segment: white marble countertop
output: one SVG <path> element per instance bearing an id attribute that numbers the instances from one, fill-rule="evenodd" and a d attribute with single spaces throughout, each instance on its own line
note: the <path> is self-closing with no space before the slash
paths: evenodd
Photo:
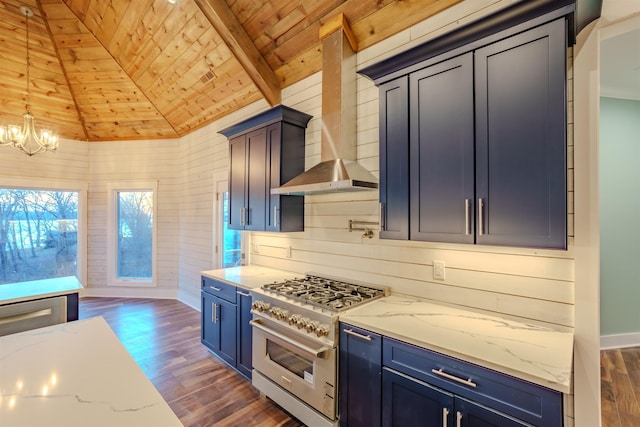
<path id="1" fill-rule="evenodd" d="M 183 426 L 179 420 L 121 343 L 101 316 L 77 321 L 0 337 L 0 424 L 4 426 L 19 427 L 45 426 L 50 427 L 114 427 L 162 427 Z"/>
<path id="2" fill-rule="evenodd" d="M 492 369 L 565 393 L 570 393 L 573 352 L 573 333 L 555 330 L 446 306 L 408 296 L 392 295 L 350 310 L 340 317 L 341 321 L 375 332 Z"/>
<path id="3" fill-rule="evenodd" d="M 4 284 L 0 285 L 0 304 L 7 304 L 42 298 L 57 296 L 79 292 L 83 287 L 79 280 L 74 276 L 63 277 L 24 282 Z"/>
<path id="4" fill-rule="evenodd" d="M 232 285 L 247 289 L 252 289 L 268 283 L 303 276 L 304 274 L 275 269 L 259 266 L 251 265 L 221 269 L 202 271 L 202 275 L 222 281 Z"/>

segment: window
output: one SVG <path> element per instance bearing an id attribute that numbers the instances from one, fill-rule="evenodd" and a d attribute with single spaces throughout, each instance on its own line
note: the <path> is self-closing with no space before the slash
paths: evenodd
<path id="1" fill-rule="evenodd" d="M 155 286 L 156 248 L 156 206 L 155 202 L 157 183 L 132 183 L 112 184 L 109 189 L 108 264 L 108 284 L 115 286 Z"/>
<path id="2" fill-rule="evenodd" d="M 84 264 L 86 243 L 84 237 L 84 208 L 86 201 L 86 184 L 63 183 L 15 178 L 1 177 L 0 182 L 0 284 L 15 283 L 69 276 L 75 276 L 84 281 Z"/>
<path id="3" fill-rule="evenodd" d="M 222 263 L 221 267 L 224 268 L 238 266 L 242 265 L 242 235 L 241 231 L 228 229 L 229 219 L 229 193 L 225 191 L 226 192 L 221 193 L 222 203 L 222 222 L 221 226 L 222 230 Z"/>
<path id="4" fill-rule="evenodd" d="M 214 242 L 215 247 L 214 254 L 214 268 L 224 268 L 245 265 L 246 261 L 243 250 L 245 236 L 238 230 L 228 229 L 230 209 L 229 207 L 228 174 L 227 170 L 214 173 L 214 187 L 216 196 L 214 208 Z"/>

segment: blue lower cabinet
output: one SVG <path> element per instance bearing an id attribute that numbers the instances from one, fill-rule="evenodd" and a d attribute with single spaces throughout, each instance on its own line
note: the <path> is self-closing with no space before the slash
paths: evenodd
<path id="1" fill-rule="evenodd" d="M 400 426 L 404 427 L 421 426 L 438 426 L 453 425 L 454 395 L 434 387 L 424 382 L 384 367 L 382 375 L 383 389 L 382 427 Z"/>
<path id="2" fill-rule="evenodd" d="M 237 335 L 236 339 L 237 347 L 237 370 L 247 377 L 251 379 L 252 363 L 252 327 L 250 323 L 252 316 L 251 312 L 252 298 L 249 291 L 237 290 L 238 300 L 238 312 Z"/>
<path id="3" fill-rule="evenodd" d="M 449 424 L 463 427 L 527 427 L 531 425 L 528 424 L 489 408 L 483 406 L 463 398 L 455 397 L 455 414 L 454 418 L 460 420 L 458 424 Z"/>
<path id="4" fill-rule="evenodd" d="M 251 354 L 252 350 L 251 339 L 251 327 L 249 323 L 251 306 L 251 297 L 248 292 L 234 286 L 206 277 L 202 277 L 201 300 L 201 342 L 215 355 L 246 377 L 251 379 Z"/>
<path id="5" fill-rule="evenodd" d="M 389 427 L 434 426 L 483 427 L 558 427 L 563 426 L 562 393 L 477 365 L 401 341 L 342 323 L 340 327 L 340 357 L 339 361 L 340 389 L 340 425 L 344 427 L 377 426 Z"/>
<path id="6" fill-rule="evenodd" d="M 380 427 L 381 391 L 382 384 L 381 379 L 382 344 L 381 336 L 366 330 L 341 323 L 340 327 L 339 346 L 339 400 L 340 425 L 354 427 Z"/>

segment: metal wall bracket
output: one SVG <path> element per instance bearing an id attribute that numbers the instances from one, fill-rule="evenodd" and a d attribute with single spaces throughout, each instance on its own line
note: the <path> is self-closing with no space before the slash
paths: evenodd
<path id="1" fill-rule="evenodd" d="M 369 225 L 374 226 L 379 225 L 379 222 L 365 221 L 353 220 L 349 220 L 349 232 L 356 231 L 364 231 L 361 237 L 373 238 L 374 234 L 373 229 L 365 226 Z M 353 227 L 355 226 L 364 226 L 362 227 Z"/>

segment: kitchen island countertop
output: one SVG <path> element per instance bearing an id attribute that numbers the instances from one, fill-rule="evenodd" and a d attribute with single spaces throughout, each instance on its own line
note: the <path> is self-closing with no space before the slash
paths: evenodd
<path id="1" fill-rule="evenodd" d="M 350 310 L 339 319 L 343 322 L 419 346 L 433 351 L 470 362 L 565 393 L 570 393 L 573 352 L 573 333 L 556 330 L 506 319 L 500 317 L 447 306 L 409 296 L 392 295 Z"/>
<path id="2" fill-rule="evenodd" d="M 251 265 L 249 266 L 243 266 L 203 271 L 201 273 L 202 275 L 236 286 L 250 290 L 265 284 L 292 278 L 297 277 L 304 276 L 304 274 L 260 266 Z"/>
<path id="3" fill-rule="evenodd" d="M 118 339 L 101 316 L 88 319 L 71 322 L 0 337 L 0 424 L 15 427 L 27 426 L 70 427 L 80 426 L 105 427 L 117 426 L 122 427 L 178 427 L 182 424 Z"/>
<path id="4" fill-rule="evenodd" d="M 33 281 L 4 284 L 0 286 L 0 304 L 8 304 L 68 294 L 77 293 L 84 288 L 75 276 L 62 277 L 38 280 Z"/>

